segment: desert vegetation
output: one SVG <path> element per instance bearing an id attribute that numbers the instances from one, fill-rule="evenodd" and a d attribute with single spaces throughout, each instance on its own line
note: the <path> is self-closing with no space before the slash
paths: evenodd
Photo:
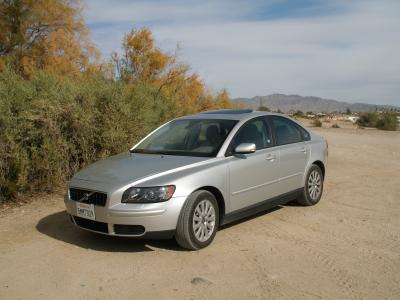
<path id="1" fill-rule="evenodd" d="M 292 115 L 297 118 L 301 118 L 305 116 L 303 112 L 300 110 L 298 110 Z"/>
<path id="2" fill-rule="evenodd" d="M 89 33 L 82 16 L 82 9 L 79 1 L 45 0 L 6 0 L 0 2 L 0 192 L 0 201 L 11 198 L 19 193 L 35 191 L 51 191 L 63 184 L 72 174 L 85 165 L 101 158 L 126 150 L 145 134 L 165 121 L 178 116 L 204 110 L 232 107 L 227 91 L 210 92 L 196 73 L 192 72 L 187 64 L 180 61 L 177 53 L 167 53 L 157 47 L 151 31 L 146 28 L 134 29 L 126 34 L 122 42 L 123 55 L 114 53 L 111 59 L 101 60 L 98 51 L 91 43 Z"/>
<path id="3" fill-rule="evenodd" d="M 317 127 L 322 127 L 322 123 L 318 118 L 314 118 L 312 122 L 312 126 Z"/>
<path id="4" fill-rule="evenodd" d="M 263 111 L 270 112 L 270 109 L 268 107 L 264 106 L 259 106 L 258 109 L 258 111 Z"/>
<path id="5" fill-rule="evenodd" d="M 385 130 L 390 130 L 392 131 L 397 129 L 398 128 L 397 117 L 396 113 L 390 112 L 376 113 L 378 112 L 369 112 L 371 113 L 366 113 L 361 115 L 359 119 L 357 120 L 357 124 L 361 127 L 374 127 L 378 129 Z"/>

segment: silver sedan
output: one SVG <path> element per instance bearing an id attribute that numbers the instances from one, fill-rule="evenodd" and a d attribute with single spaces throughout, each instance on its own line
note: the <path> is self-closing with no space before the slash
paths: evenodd
<path id="1" fill-rule="evenodd" d="M 246 110 L 220 110 L 201 113 L 172 120 L 153 131 L 128 151 L 97 162 L 83 169 L 72 177 L 65 198 L 66 208 L 74 224 L 81 228 L 103 234 L 144 238 L 175 238 L 179 245 L 188 249 L 200 249 L 210 244 L 220 226 L 263 210 L 295 200 L 301 204 L 308 206 L 318 203 L 322 194 L 328 154 L 327 142 L 321 137 L 304 128 L 300 123 L 284 115 Z"/>

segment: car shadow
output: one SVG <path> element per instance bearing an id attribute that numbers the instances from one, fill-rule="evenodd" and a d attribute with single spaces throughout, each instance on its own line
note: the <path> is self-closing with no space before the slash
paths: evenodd
<path id="1" fill-rule="evenodd" d="M 83 230 L 73 225 L 68 215 L 64 210 L 56 213 L 46 216 L 37 223 L 36 228 L 39 232 L 54 239 L 86 249 L 107 252 L 142 252 L 155 251 L 151 247 L 177 251 L 185 251 L 178 246 L 174 239 L 168 240 L 153 240 L 137 239 L 126 237 L 120 237 L 103 235 Z"/>
<path id="2" fill-rule="evenodd" d="M 295 200 L 293 201 L 291 201 L 284 204 L 283 206 L 292 207 L 304 207 L 304 205 L 300 204 Z"/>
<path id="3" fill-rule="evenodd" d="M 86 231 L 73 225 L 68 215 L 64 210 L 44 217 L 37 223 L 36 228 L 39 232 L 52 238 L 70 244 L 77 246 L 84 249 L 89 249 L 97 251 L 110 252 L 148 252 L 155 250 L 152 248 L 157 248 L 175 251 L 188 251 L 178 246 L 178 245 L 174 239 L 166 240 L 154 240 L 138 239 L 126 237 L 109 236 Z M 239 224 L 271 213 L 284 207 L 285 206 L 277 206 L 267 210 L 244 218 L 222 226 L 218 230 L 223 230 Z"/>

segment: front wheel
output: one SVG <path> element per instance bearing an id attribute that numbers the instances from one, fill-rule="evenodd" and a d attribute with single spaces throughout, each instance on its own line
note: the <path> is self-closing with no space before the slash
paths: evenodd
<path id="1" fill-rule="evenodd" d="M 304 188 L 302 196 L 296 201 L 300 204 L 307 206 L 311 206 L 317 204 L 320 200 L 322 195 L 323 189 L 323 180 L 324 180 L 322 172 L 319 166 L 315 165 L 312 165 L 307 174 Z"/>
<path id="2" fill-rule="evenodd" d="M 175 237 L 176 240 L 181 247 L 191 250 L 197 250 L 208 246 L 214 238 L 219 225 L 219 211 L 217 202 L 213 194 L 204 190 L 200 190 L 191 194 L 188 198 L 183 207 L 180 215 L 178 221 Z"/>

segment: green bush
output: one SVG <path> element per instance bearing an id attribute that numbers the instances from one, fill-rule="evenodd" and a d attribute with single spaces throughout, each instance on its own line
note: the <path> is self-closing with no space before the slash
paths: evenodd
<path id="1" fill-rule="evenodd" d="M 396 130 L 398 125 L 397 122 L 397 118 L 395 113 L 386 112 L 381 114 L 379 114 L 375 112 L 372 112 L 361 115 L 357 122 L 358 125 L 362 127 L 374 127 L 378 129 L 385 130 Z"/>
<path id="2" fill-rule="evenodd" d="M 377 113 L 369 112 L 371 113 L 366 113 L 360 116 L 361 117 L 357 120 L 357 124 L 362 127 L 375 127 L 378 119 L 378 117 Z"/>
<path id="3" fill-rule="evenodd" d="M 312 121 L 312 125 L 315 127 L 322 127 L 322 122 L 317 118 L 316 118 Z"/>
<path id="4" fill-rule="evenodd" d="M 22 192 L 39 191 L 51 191 L 56 187 L 64 184 L 77 170 L 94 161 L 127 150 L 148 132 L 167 120 L 178 116 L 181 112 L 177 99 L 165 98 L 154 85 L 137 82 L 130 84 L 119 81 L 107 80 L 100 76 L 80 80 L 67 77 L 59 77 L 38 71 L 30 80 L 25 80 L 7 68 L 0 73 L 0 201 Z"/>
<path id="5" fill-rule="evenodd" d="M 396 130 L 398 125 L 397 123 L 397 119 L 396 114 L 392 113 L 384 113 L 378 120 L 376 123 L 376 127 L 377 129 L 394 131 L 395 130 Z"/>
<path id="6" fill-rule="evenodd" d="M 258 111 L 263 111 L 270 112 L 270 109 L 268 107 L 264 106 L 259 106 L 258 109 Z"/>
<path id="7" fill-rule="evenodd" d="M 292 115 L 295 117 L 304 117 L 304 113 L 300 110 L 298 110 Z"/>

